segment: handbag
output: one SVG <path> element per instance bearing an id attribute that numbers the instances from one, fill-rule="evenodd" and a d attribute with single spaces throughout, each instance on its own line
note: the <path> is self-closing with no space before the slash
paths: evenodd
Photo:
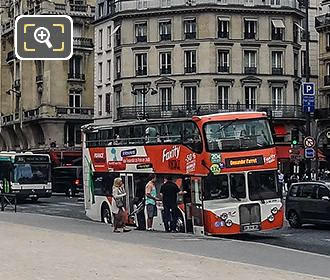
<path id="1" fill-rule="evenodd" d="M 120 208 L 124 207 L 123 201 L 122 198 L 117 198 L 115 199 L 117 207 Z"/>

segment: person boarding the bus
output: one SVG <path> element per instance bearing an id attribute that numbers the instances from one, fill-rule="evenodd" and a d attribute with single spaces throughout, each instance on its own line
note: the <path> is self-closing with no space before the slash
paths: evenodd
<path id="1" fill-rule="evenodd" d="M 123 228 L 123 232 L 126 232 L 131 231 L 125 227 L 125 219 L 124 212 L 125 212 L 123 200 L 126 195 L 127 195 L 121 178 L 119 177 L 114 179 L 112 195 L 113 197 L 111 207 L 112 205 L 112 211 L 114 218 L 114 230 L 112 230 L 116 233 L 120 233 L 119 228 Z"/>
<path id="2" fill-rule="evenodd" d="M 150 174 L 149 179 L 149 181 L 146 186 L 145 191 L 145 195 L 146 197 L 145 202 L 147 213 L 147 218 L 148 216 L 147 223 L 147 230 L 153 230 L 153 218 L 158 215 L 157 214 L 157 209 L 156 205 L 157 197 L 157 192 L 155 184 L 156 182 L 156 178 L 155 174 Z"/>

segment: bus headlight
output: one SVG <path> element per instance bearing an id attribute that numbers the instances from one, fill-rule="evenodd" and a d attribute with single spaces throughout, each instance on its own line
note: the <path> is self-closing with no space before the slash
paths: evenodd
<path id="1" fill-rule="evenodd" d="M 275 219 L 274 215 L 269 215 L 271 216 L 267 216 L 269 217 L 267 218 L 269 222 L 273 222 Z"/>
<path id="2" fill-rule="evenodd" d="M 274 216 L 275 215 L 278 213 L 278 208 L 277 207 L 273 207 L 271 210 L 271 212 Z"/>
<path id="3" fill-rule="evenodd" d="M 220 216 L 220 217 L 222 220 L 226 220 L 228 218 L 228 214 L 226 213 L 222 213 Z"/>
<path id="4" fill-rule="evenodd" d="M 231 227 L 233 223 L 232 220 L 228 219 L 229 220 L 226 220 L 225 224 L 227 227 Z"/>

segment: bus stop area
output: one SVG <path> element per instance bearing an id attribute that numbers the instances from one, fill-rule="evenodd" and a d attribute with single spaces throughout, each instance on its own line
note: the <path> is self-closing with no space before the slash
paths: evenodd
<path id="1" fill-rule="evenodd" d="M 287 279 L 295 280 L 328 279 L 309 275 L 290 272 L 282 270 L 247 264 L 168 250 L 144 246 L 138 243 L 132 244 L 116 240 L 103 239 L 91 234 L 80 234 L 61 230 L 35 226 L 27 223 L 28 217 L 19 222 L 14 218 L 2 219 L 0 214 L 0 243 L 1 251 L 6 253 L 0 254 L 1 270 L 1 279 L 10 280 L 22 279 L 26 280 L 81 279 L 110 279 L 114 280 L 137 279 L 149 280 L 154 279 L 225 279 L 230 280 L 253 279 L 283 280 Z M 132 236 L 133 232 L 128 234 Z"/>

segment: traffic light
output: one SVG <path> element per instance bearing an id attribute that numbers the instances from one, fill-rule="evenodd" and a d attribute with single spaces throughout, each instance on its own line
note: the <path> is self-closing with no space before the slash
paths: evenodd
<path id="1" fill-rule="evenodd" d="M 299 142 L 299 130 L 297 128 L 293 128 L 291 131 L 291 145 L 293 145 L 293 146 L 298 144 Z"/>

